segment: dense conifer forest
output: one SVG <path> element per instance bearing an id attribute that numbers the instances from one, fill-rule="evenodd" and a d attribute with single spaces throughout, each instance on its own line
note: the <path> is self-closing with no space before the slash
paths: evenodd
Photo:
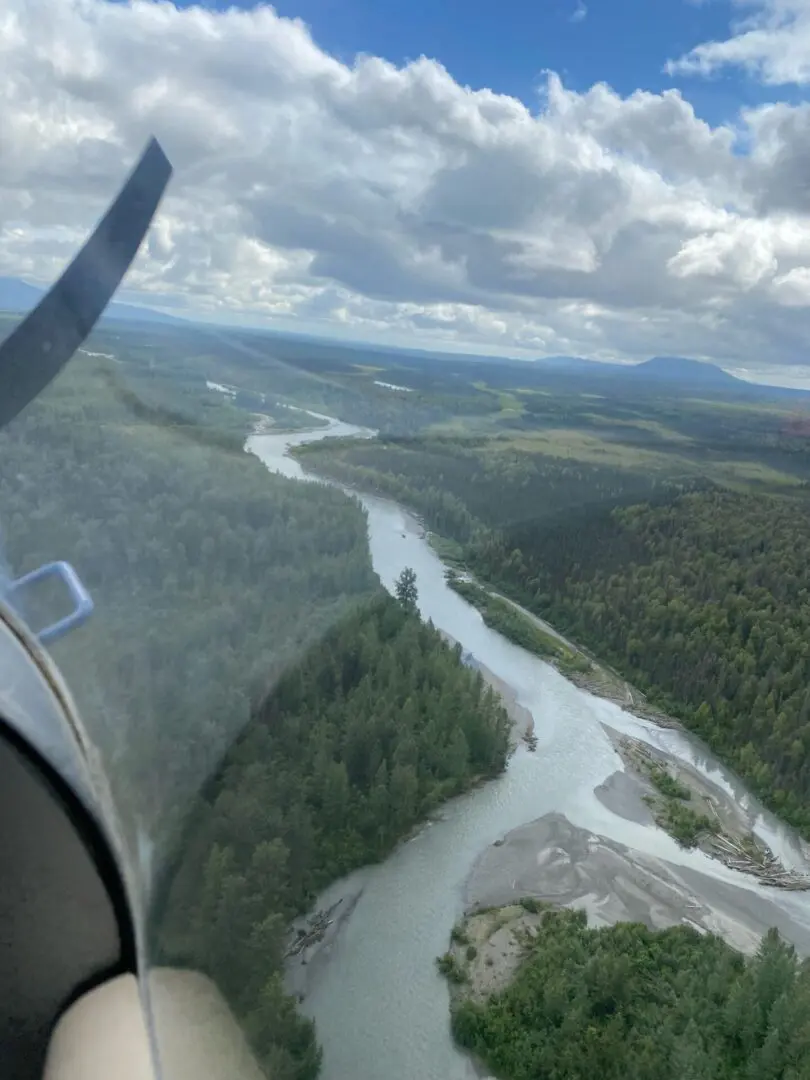
<path id="1" fill-rule="evenodd" d="M 584 911 L 547 911 L 535 936 L 527 940 L 525 957 L 511 986 L 483 1003 L 468 1000 L 462 985 L 452 1021 L 455 1038 L 485 1063 L 489 1072 L 503 1080 L 535 1080 L 547 1077 L 559 1080 L 649 1080 L 806 1080 L 810 1075 L 810 969 L 773 930 L 763 939 L 758 954 L 748 961 L 718 938 L 681 926 L 655 932 L 632 922 L 601 929 L 589 929 Z"/>
<path id="2" fill-rule="evenodd" d="M 810 837 L 810 563 L 807 558 L 807 500 L 709 489 L 659 503 L 646 503 L 571 520 L 552 528 L 519 529 L 482 538 L 471 555 L 480 574 L 497 583 L 610 662 L 698 733 L 751 784 L 768 804 Z"/>

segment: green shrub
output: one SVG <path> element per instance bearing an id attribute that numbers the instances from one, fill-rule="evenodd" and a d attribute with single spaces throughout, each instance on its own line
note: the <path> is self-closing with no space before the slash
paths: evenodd
<path id="1" fill-rule="evenodd" d="M 466 975 L 460 967 L 457 960 L 452 954 L 448 952 L 437 958 L 436 962 L 440 973 L 446 977 L 451 982 L 459 984 L 466 980 Z"/>

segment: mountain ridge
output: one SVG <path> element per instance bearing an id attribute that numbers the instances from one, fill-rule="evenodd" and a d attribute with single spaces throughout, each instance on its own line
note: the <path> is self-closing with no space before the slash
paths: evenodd
<path id="1" fill-rule="evenodd" d="M 47 290 L 39 286 L 31 284 L 17 277 L 0 276 L 0 311 L 28 313 L 41 299 Z M 178 316 L 169 315 L 152 308 L 129 304 L 113 300 L 102 315 L 102 319 L 118 321 L 180 325 L 190 325 L 189 321 Z"/>
<path id="2" fill-rule="evenodd" d="M 726 386 L 745 382 L 715 364 L 683 357 L 665 356 L 655 356 L 629 369 L 638 377 L 663 381 L 678 381 L 690 378 L 703 384 Z"/>
<path id="3" fill-rule="evenodd" d="M 659 355 L 637 363 L 625 364 L 589 360 L 584 358 L 559 356 L 535 361 L 538 370 L 546 370 L 559 376 L 587 377 L 592 384 L 609 381 L 613 389 L 622 384 L 629 389 L 642 387 L 649 392 L 658 391 L 684 395 L 695 393 L 724 394 L 751 400 L 774 401 L 791 399 L 807 401 L 810 397 L 810 391 L 797 388 L 774 386 L 768 384 L 749 382 L 734 375 L 712 362 L 683 357 Z"/>
<path id="4" fill-rule="evenodd" d="M 810 391 L 749 382 L 729 373 L 715 363 L 686 357 L 658 355 L 637 363 L 604 362 L 577 356 L 557 355 L 528 361 L 475 354 L 443 353 L 424 348 L 386 347 L 360 342 L 354 343 L 269 328 L 252 330 L 195 323 L 193 319 L 167 314 L 152 308 L 113 300 L 102 317 L 103 321 L 170 327 L 180 330 L 204 328 L 221 335 L 229 330 L 304 342 L 350 350 L 384 351 L 423 362 L 501 362 L 505 367 L 530 368 L 564 378 L 568 376 L 587 378 L 593 385 L 610 380 L 612 390 L 621 386 L 646 388 L 646 392 L 669 391 L 676 395 L 697 392 L 727 394 L 751 400 L 809 400 Z M 45 294 L 45 289 L 16 277 L 0 275 L 0 311 L 23 313 L 31 310 Z"/>

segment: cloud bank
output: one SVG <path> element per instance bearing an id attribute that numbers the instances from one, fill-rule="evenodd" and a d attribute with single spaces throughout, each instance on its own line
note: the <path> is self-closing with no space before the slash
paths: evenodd
<path id="1" fill-rule="evenodd" d="M 302 22 L 279 17 L 271 7 L 217 12 L 143 0 L 6 0 L 0 21 L 0 273 L 50 280 L 80 243 L 150 134 L 158 136 L 176 168 L 171 190 L 127 284 L 161 303 L 167 295 L 192 311 L 299 320 L 305 328 L 339 326 L 357 336 L 535 353 L 573 353 L 607 358 L 679 353 L 731 361 L 790 363 L 804 360 L 810 329 L 810 106 L 778 103 L 741 114 L 735 126 L 707 126 L 678 90 L 620 96 L 604 84 L 576 94 L 552 74 L 536 109 L 503 94 L 460 86 L 438 62 L 424 57 L 402 67 L 365 55 L 349 66 L 319 48 Z M 728 42 L 710 43 L 673 62 L 672 69 L 711 73 L 724 65 L 744 66 L 762 78 L 804 80 L 810 68 L 810 4 L 774 0 L 748 16 Z M 790 58 L 782 45 L 786 33 L 793 40 Z"/>

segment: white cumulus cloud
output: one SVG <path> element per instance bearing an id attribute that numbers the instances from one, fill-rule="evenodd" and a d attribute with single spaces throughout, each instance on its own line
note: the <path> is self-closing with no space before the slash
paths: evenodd
<path id="1" fill-rule="evenodd" d="M 150 135 L 157 135 L 175 167 L 171 188 L 126 285 L 158 303 L 167 297 L 193 312 L 297 320 L 305 328 L 337 326 L 361 336 L 502 350 L 628 358 L 675 352 L 730 361 L 790 363 L 803 358 L 810 331 L 810 200 L 807 182 L 809 107 L 780 103 L 741 114 L 733 127 L 707 125 L 678 90 L 622 96 L 602 83 L 578 94 L 550 74 L 542 99 L 531 108 L 511 96 L 461 86 L 435 59 L 421 58 L 400 67 L 370 55 L 345 63 L 318 47 L 306 26 L 265 6 L 217 11 L 142 0 L 5 0 L 0 21 L 0 273 L 51 280 L 93 224 Z M 769 19 L 799 18 L 798 5 L 774 2 Z"/>
<path id="2" fill-rule="evenodd" d="M 741 18 L 733 25 L 731 35 L 724 40 L 702 43 L 680 58 L 669 62 L 666 68 L 672 73 L 686 72 L 707 75 L 726 67 L 740 67 L 759 77 L 768 84 L 810 83 L 810 3 L 806 0 L 733 0 L 741 12 Z"/>

